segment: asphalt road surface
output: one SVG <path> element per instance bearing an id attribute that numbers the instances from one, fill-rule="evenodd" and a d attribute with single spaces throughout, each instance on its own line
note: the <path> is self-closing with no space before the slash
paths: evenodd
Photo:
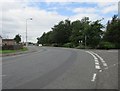
<path id="1" fill-rule="evenodd" d="M 36 52 L 6 57 L 2 57 L 2 89 L 117 89 L 118 87 L 118 51 L 116 50 L 82 50 L 78 49 L 62 48 L 42 47 L 29 47 L 37 50 Z"/>

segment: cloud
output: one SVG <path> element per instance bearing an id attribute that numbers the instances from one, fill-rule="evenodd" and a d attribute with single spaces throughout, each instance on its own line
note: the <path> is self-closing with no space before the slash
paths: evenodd
<path id="1" fill-rule="evenodd" d="M 95 8 L 85 7 L 81 7 L 79 8 L 75 8 L 73 11 L 73 12 L 78 13 L 95 13 L 97 10 Z"/>
<path id="2" fill-rule="evenodd" d="M 97 3 L 98 7 L 96 8 L 98 8 L 102 11 L 100 12 L 106 14 L 109 13 L 114 12 L 118 12 L 118 2 L 105 2 L 103 3 L 102 1 L 101 3 Z"/>
<path id="3" fill-rule="evenodd" d="M 120 0 L 91 0 L 93 1 L 89 0 L 42 0 L 40 1 L 51 2 L 118 2 Z M 36 2 L 40 0 L 35 0 Z"/>
<path id="4" fill-rule="evenodd" d="M 27 27 L 28 25 L 28 37 L 29 41 L 36 42 L 36 38 L 41 36 L 43 32 L 51 31 L 50 30 L 52 26 L 61 20 L 63 20 L 67 18 L 64 16 L 59 15 L 57 12 L 49 12 L 45 10 L 36 8 L 35 7 L 31 7 L 21 8 L 23 6 L 17 6 L 15 5 L 14 7 L 14 2 L 13 4 L 12 2 L 13 6 L 10 10 L 9 6 L 5 9 L 4 10 L 2 19 L 3 21 L 2 27 L 3 27 L 2 31 L 3 35 L 7 37 L 8 35 L 11 39 L 12 38 L 17 34 L 21 34 L 20 35 L 25 38 L 26 25 L 26 19 L 31 17 L 34 19 L 31 21 L 27 21 L 28 22 Z M 11 5 L 10 6 L 11 8 Z"/>
<path id="5" fill-rule="evenodd" d="M 104 14 L 114 12 L 118 12 L 118 4 L 116 4 L 118 3 L 114 4 L 105 8 L 104 7 L 103 13 L 106 13 Z"/>
<path id="6" fill-rule="evenodd" d="M 85 17 L 89 17 L 91 21 L 94 21 L 98 19 L 102 19 L 100 18 L 102 17 L 97 14 L 87 13 L 85 14 L 81 13 L 83 14 L 78 14 L 74 16 L 70 17 L 72 21 L 74 21 L 78 19 L 80 20 L 81 19 Z"/>
<path id="7" fill-rule="evenodd" d="M 34 42 L 36 42 L 36 38 L 41 36 L 43 33 L 44 32 L 50 31 L 53 26 L 59 22 L 59 21 L 64 20 L 68 18 L 73 21 L 79 19 L 79 20 L 84 17 L 86 16 L 90 17 L 90 20 L 95 20 L 103 18 L 105 18 L 105 23 L 109 18 L 110 20 L 110 16 L 104 16 L 103 14 L 111 13 L 116 11 L 116 7 L 115 9 L 116 5 L 117 7 L 116 3 L 95 3 L 97 4 L 96 7 L 77 7 L 71 8 L 69 4 L 71 3 L 62 2 L 61 4 L 58 0 L 58 6 L 60 6 L 64 10 L 66 9 L 70 11 L 68 12 L 74 12 L 75 14 L 70 16 L 59 14 L 61 13 L 57 10 L 61 8 L 54 6 L 47 9 L 44 9 L 35 5 L 36 7 L 33 7 L 29 6 L 30 3 L 39 2 L 41 1 L 37 0 L 29 2 L 31 0 L 25 0 L 21 1 L 11 0 L 14 2 L 7 2 L 2 4 L 2 8 L 0 5 L 0 7 L 2 10 L 0 13 L 2 15 L 0 18 L 0 22 L 2 25 L 1 27 L 0 25 L 0 30 L 2 30 L 2 32 L 1 34 L 5 37 L 9 36 L 9 38 L 14 38 L 15 35 L 18 34 L 22 35 L 22 42 L 23 40 L 25 41 L 26 23 L 26 19 L 32 17 L 33 19 L 32 21 L 28 20 L 28 40 Z M 46 1 L 48 4 L 48 6 L 52 3 L 50 2 L 46 0 Z M 51 11 L 48 11 L 49 9 Z"/>

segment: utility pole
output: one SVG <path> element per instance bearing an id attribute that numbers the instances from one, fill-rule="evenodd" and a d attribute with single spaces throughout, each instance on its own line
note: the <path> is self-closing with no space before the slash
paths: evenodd
<path id="1" fill-rule="evenodd" d="M 26 47 L 28 47 L 28 41 L 27 38 L 28 40 L 27 31 L 27 22 L 28 20 L 32 20 L 32 18 L 28 18 L 27 20 L 26 18 Z"/>

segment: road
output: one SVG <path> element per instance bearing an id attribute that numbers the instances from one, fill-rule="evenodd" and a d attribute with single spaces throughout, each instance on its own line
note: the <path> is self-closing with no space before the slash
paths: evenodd
<path id="1" fill-rule="evenodd" d="M 2 88 L 5 89 L 117 89 L 118 87 L 118 51 L 116 50 L 86 50 L 74 49 L 66 48 L 38 47 L 34 47 L 37 51 L 35 52 L 24 54 L 6 57 L 2 57 Z"/>

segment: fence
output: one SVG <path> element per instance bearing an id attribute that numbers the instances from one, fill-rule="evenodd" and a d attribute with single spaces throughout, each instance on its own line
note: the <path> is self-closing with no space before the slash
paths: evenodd
<path id="1" fill-rule="evenodd" d="M 2 50 L 18 50 L 23 48 L 23 45 L 3 45 L 2 48 Z"/>

